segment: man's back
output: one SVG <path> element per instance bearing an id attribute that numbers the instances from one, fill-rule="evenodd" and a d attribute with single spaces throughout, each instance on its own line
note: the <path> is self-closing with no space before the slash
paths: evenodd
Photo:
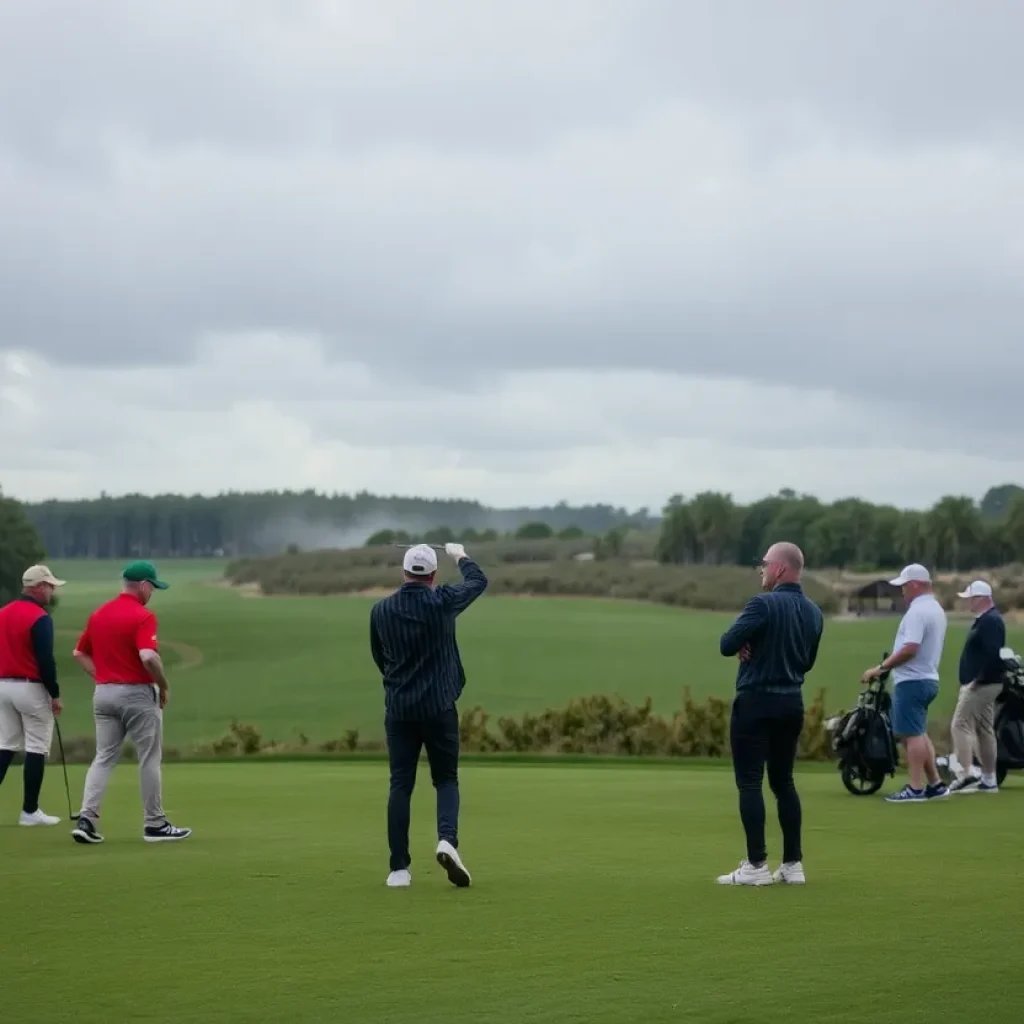
<path id="1" fill-rule="evenodd" d="M 384 679 L 386 714 L 397 719 L 424 719 L 434 717 L 453 707 L 461 694 L 465 681 L 455 634 L 455 618 L 486 590 L 487 579 L 478 565 L 467 557 L 458 562 L 464 583 L 433 588 L 417 582 L 406 582 L 393 594 L 377 603 L 371 611 L 371 653 Z"/>
<path id="2" fill-rule="evenodd" d="M 0 608 L 0 677 L 23 678 L 36 678 L 40 672 L 32 639 L 33 626 L 48 614 L 39 604 L 25 597 L 19 597 Z"/>
<path id="3" fill-rule="evenodd" d="M 799 690 L 806 675 L 815 665 L 823 627 L 823 616 L 819 607 L 807 597 L 799 583 L 783 583 L 766 593 L 760 594 L 751 599 L 734 625 L 722 638 L 720 647 L 722 655 L 733 656 L 745 646 L 750 645 L 750 657 L 740 664 L 737 679 L 737 690 L 752 689 Z"/>

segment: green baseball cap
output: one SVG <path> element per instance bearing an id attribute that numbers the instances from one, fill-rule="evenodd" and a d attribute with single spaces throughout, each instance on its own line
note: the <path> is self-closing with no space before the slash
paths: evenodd
<path id="1" fill-rule="evenodd" d="M 157 589 L 168 589 L 169 584 L 158 579 L 155 567 L 151 562 L 139 560 L 131 563 L 124 568 L 122 575 L 125 580 L 132 582 L 149 582 Z"/>

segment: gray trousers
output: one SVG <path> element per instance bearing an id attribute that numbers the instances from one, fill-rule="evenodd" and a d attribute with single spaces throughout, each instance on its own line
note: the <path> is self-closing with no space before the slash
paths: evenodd
<path id="1" fill-rule="evenodd" d="M 155 687 L 141 684 L 104 684 L 96 686 L 93 701 L 96 735 L 96 755 L 86 775 L 81 816 L 95 824 L 100 818 L 100 809 L 112 770 L 117 763 L 126 737 L 136 747 L 145 826 L 160 826 L 166 822 L 161 800 L 162 718 Z"/>

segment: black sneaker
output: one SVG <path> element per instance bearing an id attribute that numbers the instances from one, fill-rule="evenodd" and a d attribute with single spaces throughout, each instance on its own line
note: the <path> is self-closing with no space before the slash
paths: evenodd
<path id="1" fill-rule="evenodd" d="M 970 775 L 960 775 L 949 784 L 949 792 L 954 795 L 960 793 L 973 793 L 978 791 L 980 780 Z"/>
<path id="2" fill-rule="evenodd" d="M 178 828 L 166 821 L 163 826 L 145 826 L 144 831 L 144 838 L 146 842 L 163 842 L 184 840 L 192 834 L 192 830 L 188 828 Z"/>
<path id="3" fill-rule="evenodd" d="M 99 834 L 92 822 L 88 819 L 83 817 L 79 817 L 76 827 L 72 830 L 71 834 L 73 838 L 77 843 L 85 845 L 92 844 L 98 844 L 103 842 L 103 836 Z"/>

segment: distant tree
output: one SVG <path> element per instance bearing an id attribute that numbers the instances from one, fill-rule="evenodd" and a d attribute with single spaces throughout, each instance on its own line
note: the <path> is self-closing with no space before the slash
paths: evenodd
<path id="1" fill-rule="evenodd" d="M 678 495 L 674 495 L 664 508 L 661 528 L 656 547 L 656 557 L 660 562 L 672 564 L 686 564 L 694 561 L 696 546 L 696 534 L 691 507 Z"/>
<path id="2" fill-rule="evenodd" d="M 1009 506 L 1006 518 L 1005 531 L 1006 544 L 1010 557 L 1019 562 L 1024 562 L 1024 493 L 1015 497 Z"/>
<path id="3" fill-rule="evenodd" d="M 4 497 L 0 491 L 0 602 L 8 602 L 22 590 L 21 577 L 26 568 L 44 560 L 46 554 L 39 532 L 27 517 L 24 507 L 12 498 Z"/>
<path id="4" fill-rule="evenodd" d="M 895 547 L 899 562 L 906 564 L 924 562 L 929 559 L 929 545 L 925 514 L 916 510 L 903 512 L 895 536 Z"/>
<path id="5" fill-rule="evenodd" d="M 584 531 L 579 527 L 575 525 L 570 525 L 559 531 L 558 535 L 559 539 L 566 540 L 578 539 L 584 537 Z"/>
<path id="6" fill-rule="evenodd" d="M 696 549 L 696 560 L 706 564 L 735 563 L 740 521 L 739 516 L 731 495 L 714 492 L 703 492 L 696 495 L 690 504 L 690 512 Z"/>
<path id="7" fill-rule="evenodd" d="M 980 504 L 980 516 L 986 520 L 1002 520 L 1006 518 L 1015 499 L 1024 496 L 1024 488 L 1016 484 L 1004 484 L 990 488 L 983 498 Z"/>
<path id="8" fill-rule="evenodd" d="M 625 541 L 626 527 L 620 526 L 607 531 L 603 538 L 603 548 L 609 558 L 618 558 L 622 556 Z"/>
<path id="9" fill-rule="evenodd" d="M 966 496 L 947 496 L 940 499 L 925 516 L 925 529 L 931 559 L 936 567 L 961 570 L 969 568 L 976 559 L 982 534 L 982 519 L 974 500 Z"/>
<path id="10" fill-rule="evenodd" d="M 364 546 L 369 547 L 394 545 L 392 544 L 404 543 L 409 541 L 409 535 L 404 531 L 398 531 L 390 529 L 382 529 L 371 535 L 366 541 Z"/>
<path id="11" fill-rule="evenodd" d="M 447 526 L 439 526 L 426 531 L 423 538 L 426 543 L 439 544 L 444 544 L 456 541 L 456 536 L 453 530 Z"/>
<path id="12" fill-rule="evenodd" d="M 755 564 L 761 559 L 769 543 L 766 535 L 767 529 L 776 516 L 785 499 L 778 496 L 773 496 L 759 500 L 739 511 L 738 537 L 737 542 L 737 563 L 745 566 Z"/>
<path id="13" fill-rule="evenodd" d="M 782 500 L 777 509 L 776 514 L 766 528 L 764 540 L 768 544 L 785 541 L 797 544 L 806 552 L 809 545 L 809 531 L 813 523 L 821 517 L 826 507 L 817 499 L 808 495 L 797 496 L 794 492 L 787 490 L 779 493 Z"/>
<path id="14" fill-rule="evenodd" d="M 553 536 L 553 530 L 547 523 L 536 521 L 525 523 L 518 527 L 515 532 L 516 539 L 546 539 Z"/>

